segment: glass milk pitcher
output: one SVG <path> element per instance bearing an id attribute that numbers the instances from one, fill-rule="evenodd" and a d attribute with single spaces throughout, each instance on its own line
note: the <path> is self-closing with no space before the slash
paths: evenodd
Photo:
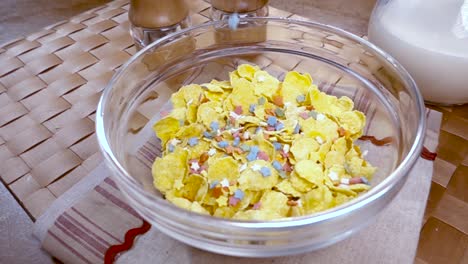
<path id="1" fill-rule="evenodd" d="M 468 0 L 379 0 L 374 9 L 369 24 L 368 32 L 369 40 L 386 51 L 398 60 L 409 72 L 415 80 L 426 102 L 436 104 L 448 105 L 468 103 Z"/>

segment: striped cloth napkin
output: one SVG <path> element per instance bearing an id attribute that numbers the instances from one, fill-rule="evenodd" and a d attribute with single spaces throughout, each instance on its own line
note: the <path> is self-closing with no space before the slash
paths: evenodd
<path id="1" fill-rule="evenodd" d="M 112 179 L 109 171 L 104 164 L 100 165 L 54 203 L 38 220 L 35 225 L 35 235 L 41 242 L 44 249 L 64 263 L 110 263 L 114 260 L 118 263 L 146 263 L 150 260 L 155 263 L 251 263 L 252 259 L 228 257 L 197 250 L 166 236 L 144 221 L 128 204 Z M 381 213 L 373 224 L 346 240 L 327 248 L 315 252 L 289 257 L 275 258 L 274 263 L 308 263 L 312 259 L 317 263 L 413 263 L 433 170 L 433 162 L 420 157 L 402 190 L 389 206 Z M 438 140 L 441 117 L 441 113 L 427 109 L 427 126 L 425 146 L 431 151 L 435 151 Z M 255 263 L 272 263 L 273 259 L 258 259 Z M 139 238 L 133 246 L 134 238 L 144 233 Z"/>

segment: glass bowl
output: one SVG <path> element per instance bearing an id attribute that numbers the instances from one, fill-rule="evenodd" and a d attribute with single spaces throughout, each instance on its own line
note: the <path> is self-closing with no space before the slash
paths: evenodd
<path id="1" fill-rule="evenodd" d="M 104 91 L 96 115 L 97 136 L 101 150 L 117 184 L 135 210 L 155 227 L 164 233 L 191 246 L 218 253 L 237 256 L 264 257 L 295 254 L 318 249 L 344 239 L 367 224 L 388 205 L 404 184 L 409 172 L 421 152 L 425 126 L 425 110 L 423 101 L 413 80 L 404 68 L 390 56 L 364 39 L 337 28 L 316 23 L 280 18 L 242 18 L 236 31 L 230 30 L 226 21 L 217 21 L 197 26 L 163 38 L 135 54 L 114 76 Z M 191 212 L 172 205 L 153 187 L 151 167 L 155 157 L 159 155 L 161 147 L 151 127 L 159 117 L 170 109 L 169 96 L 185 84 L 208 82 L 212 79 L 228 80 L 228 72 L 243 63 L 256 64 L 281 80 L 287 71 L 294 70 L 310 73 L 319 88 L 333 95 L 347 95 L 355 100 L 355 108 L 365 113 L 368 121 L 363 134 L 383 140 L 384 146 L 368 140 L 358 140 L 357 144 L 367 153 L 367 159 L 378 169 L 371 182 L 373 188 L 348 203 L 313 215 L 270 221 L 242 221 L 223 219 Z"/>

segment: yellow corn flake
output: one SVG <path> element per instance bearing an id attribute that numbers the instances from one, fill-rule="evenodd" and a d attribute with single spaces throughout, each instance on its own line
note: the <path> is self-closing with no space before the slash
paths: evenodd
<path id="1" fill-rule="evenodd" d="M 191 201 L 202 201 L 207 192 L 208 188 L 208 186 L 206 180 L 200 175 L 193 174 L 188 176 L 183 180 L 183 185 L 184 185 L 181 189 L 179 193 L 179 196 L 181 196 Z"/>
<path id="2" fill-rule="evenodd" d="M 168 117 L 171 117 L 180 121 L 185 121 L 186 119 L 187 108 L 183 108 L 184 107 L 180 108 L 176 108 L 172 110 Z"/>
<path id="3" fill-rule="evenodd" d="M 207 91 L 204 92 L 205 96 L 209 101 L 214 102 L 222 102 L 225 98 L 228 95 L 224 93 L 219 93 Z"/>
<path id="4" fill-rule="evenodd" d="M 186 118 L 189 123 L 195 123 L 197 120 L 197 116 L 198 106 L 194 104 L 192 104 L 187 107 L 186 116 Z"/>
<path id="5" fill-rule="evenodd" d="M 363 158 L 360 148 L 353 143 L 362 133 L 366 120 L 364 114 L 353 109 L 355 103 L 349 98 L 344 96 L 339 98 L 320 92 L 308 74 L 288 72 L 282 82 L 256 66 L 244 64 L 229 74 L 229 81 L 212 80 L 208 83 L 186 85 L 171 96 L 172 110 L 167 116 L 156 123 L 153 128 L 162 145 L 162 157 L 157 157 L 152 166 L 154 185 L 170 203 L 190 211 L 225 218 L 249 220 L 271 220 L 310 214 L 328 209 L 346 202 L 371 188 L 368 184 L 350 182 L 352 177 L 363 177 L 370 180 L 376 169 Z"/>
<path id="6" fill-rule="evenodd" d="M 338 98 L 334 96 L 330 95 L 328 95 L 325 93 L 315 89 L 314 89 L 309 92 L 309 96 L 312 104 L 317 111 L 321 113 L 328 114 L 333 114 L 333 105 L 337 105 Z"/>
<path id="7" fill-rule="evenodd" d="M 233 207 L 217 207 L 215 211 L 213 215 L 213 216 L 223 218 L 232 218 L 236 212 L 236 209 Z"/>
<path id="8" fill-rule="evenodd" d="M 245 79 L 239 78 L 233 85 L 233 89 L 231 94 L 228 98 L 231 104 L 231 108 L 226 108 L 231 111 L 237 106 L 242 106 L 243 113 L 247 113 L 251 104 L 257 103 L 257 98 L 254 93 L 254 89 L 252 83 L 251 83 Z"/>
<path id="9" fill-rule="evenodd" d="M 164 194 L 166 192 L 172 189 L 175 181 L 179 179 L 183 179 L 187 173 L 187 158 L 188 154 L 187 151 L 181 148 L 177 147 L 174 152 L 168 154 L 161 158 L 157 157 L 152 167 L 152 172 L 154 179 L 154 186 Z"/>
<path id="10" fill-rule="evenodd" d="M 322 165 L 318 164 L 317 163 L 310 160 L 302 160 L 295 164 L 295 165 L 294 169 L 297 175 L 302 178 L 314 184 L 315 185 L 322 185 L 323 183 L 323 174 Z"/>
<path id="11" fill-rule="evenodd" d="M 223 114 L 216 111 L 216 107 L 220 107 L 220 104 L 216 102 L 209 102 L 201 104 L 198 108 L 198 111 L 197 116 L 198 122 L 202 123 L 208 129 L 209 129 L 212 122 L 219 122 L 222 127 L 225 123 L 224 118 L 225 118 Z"/>
<path id="12" fill-rule="evenodd" d="M 312 79 L 309 74 L 301 74 L 297 72 L 293 71 L 287 73 L 282 84 L 281 93 L 285 102 L 293 103 L 297 103 L 297 96 L 306 96 L 310 89 L 312 84 Z"/>
<path id="13" fill-rule="evenodd" d="M 267 141 L 261 133 L 259 133 L 255 135 L 254 140 L 256 144 L 259 148 L 262 151 L 267 153 L 270 158 L 270 159 L 274 157 L 275 157 L 275 149 L 273 145 L 270 141 Z"/>
<path id="14" fill-rule="evenodd" d="M 353 196 L 353 197 L 357 195 L 357 193 L 352 190 L 351 191 L 350 185 L 345 185 L 341 184 L 337 186 L 328 186 L 328 188 L 332 191 L 337 192 L 343 194 L 347 196 Z"/>
<path id="15" fill-rule="evenodd" d="M 343 128 L 351 133 L 353 138 L 357 138 L 361 136 L 362 135 L 362 131 L 365 125 L 366 119 L 365 115 L 361 112 L 357 111 L 353 110 L 355 111 L 350 111 L 344 112 L 338 116 L 338 119 L 340 124 Z"/>
<path id="16" fill-rule="evenodd" d="M 191 205 L 190 209 L 193 213 L 194 212 L 202 214 L 209 214 L 207 215 L 211 214 L 201 205 L 197 202 L 193 202 Z"/>
<path id="17" fill-rule="evenodd" d="M 208 142 L 203 140 L 199 140 L 199 143 L 196 145 L 192 147 L 189 146 L 189 159 L 193 159 L 198 158 L 204 153 L 206 153 L 210 148 L 210 142 Z"/>
<path id="18" fill-rule="evenodd" d="M 329 119 L 325 119 L 318 121 L 308 121 L 312 119 L 311 117 L 304 122 L 301 123 L 303 128 L 304 134 L 308 137 L 314 138 L 319 137 L 324 141 L 328 140 L 332 140 L 338 137 L 338 125 L 333 121 Z"/>
<path id="19" fill-rule="evenodd" d="M 167 141 L 172 138 L 176 135 L 180 128 L 180 123 L 178 119 L 169 116 L 160 120 L 153 126 L 153 130 L 154 130 L 158 138 L 161 139 L 162 145 L 165 146 Z"/>
<path id="20" fill-rule="evenodd" d="M 207 89 L 209 91 L 215 93 L 222 93 L 224 92 L 223 88 L 219 85 L 212 83 L 206 83 L 201 85 L 202 87 Z"/>
<path id="21" fill-rule="evenodd" d="M 268 190 L 274 187 L 278 183 L 279 177 L 277 171 L 272 167 L 270 163 L 263 160 L 256 160 L 249 163 L 246 169 L 243 172 L 242 171 L 238 180 L 240 188 L 244 190 L 260 191 L 264 190 Z M 269 169 L 270 175 L 268 176 L 262 176 L 261 169 L 265 167 Z"/>
<path id="22" fill-rule="evenodd" d="M 216 198 L 217 205 L 220 207 L 224 207 L 228 205 L 228 198 L 225 196 L 220 196 L 217 200 Z"/>
<path id="23" fill-rule="evenodd" d="M 305 211 L 310 214 L 311 213 L 322 211 L 331 208 L 333 205 L 333 196 L 331 192 L 327 187 L 323 186 L 317 186 L 317 187 L 303 195 L 302 199 L 303 206 Z"/>
<path id="24" fill-rule="evenodd" d="M 287 205 L 288 197 L 282 193 L 281 192 L 273 191 L 266 191 L 260 200 L 261 205 L 260 210 L 265 211 L 269 211 L 284 217 L 286 216 L 289 210 L 289 206 Z"/>
<path id="25" fill-rule="evenodd" d="M 212 84 L 216 85 L 222 88 L 223 89 L 228 90 L 232 89 L 232 87 L 230 81 L 219 81 L 214 79 L 209 83 Z"/>
<path id="26" fill-rule="evenodd" d="M 180 88 L 178 92 L 172 94 L 171 99 L 174 108 L 176 108 L 185 107 L 190 104 L 199 104 L 200 101 L 203 95 L 203 89 L 200 85 L 192 84 L 191 85 L 187 85 Z"/>
<path id="27" fill-rule="evenodd" d="M 185 138 L 187 139 L 193 137 L 200 137 L 202 134 L 204 130 L 204 129 L 203 125 L 196 123 L 194 123 L 180 128 L 175 135 L 175 137 L 180 138 Z"/>
<path id="28" fill-rule="evenodd" d="M 226 178 L 228 180 L 237 180 L 239 177 L 239 166 L 237 162 L 231 157 L 222 157 L 224 158 L 219 158 L 214 160 L 213 162 L 209 164 L 208 173 L 208 178 L 210 181 L 215 180 L 222 180 Z"/>
<path id="29" fill-rule="evenodd" d="M 324 161 L 325 167 L 328 168 L 332 167 L 334 165 L 344 165 L 345 163 L 345 158 L 343 154 L 337 151 L 333 150 L 327 153 Z"/>
<path id="30" fill-rule="evenodd" d="M 301 192 L 297 191 L 293 186 L 289 180 L 284 180 L 275 186 L 275 187 L 277 190 L 285 194 L 290 195 L 296 197 L 301 197 Z"/>
<path id="31" fill-rule="evenodd" d="M 250 81 L 252 81 L 256 72 L 260 70 L 258 66 L 255 66 L 247 64 L 243 64 L 238 67 L 237 72 L 240 77 L 245 78 Z"/>
<path id="32" fill-rule="evenodd" d="M 265 71 L 256 71 L 253 78 L 253 82 L 255 89 L 255 94 L 258 96 L 264 96 L 272 100 L 274 93 L 275 95 L 279 87 L 280 82 L 274 77 L 269 74 Z"/>
<path id="33" fill-rule="evenodd" d="M 292 172 L 289 179 L 293 188 L 299 192 L 306 193 L 313 189 L 314 187 L 314 185 L 310 182 L 298 176 L 297 173 Z"/>
<path id="34" fill-rule="evenodd" d="M 306 160 L 309 158 L 309 154 L 318 150 L 320 146 L 315 139 L 306 137 L 302 137 L 293 141 L 291 148 L 291 153 L 294 155 L 295 161 Z"/>
<path id="35" fill-rule="evenodd" d="M 248 210 L 246 211 L 239 211 L 232 217 L 233 219 L 244 220 L 269 220 L 281 218 L 283 216 L 273 213 L 275 212 L 260 210 Z"/>

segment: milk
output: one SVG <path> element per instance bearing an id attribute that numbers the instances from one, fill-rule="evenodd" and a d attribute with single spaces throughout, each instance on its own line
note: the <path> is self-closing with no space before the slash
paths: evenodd
<path id="1" fill-rule="evenodd" d="M 393 0 L 375 10 L 369 25 L 369 40 L 383 49 L 398 60 L 410 73 L 415 80 L 425 100 L 429 102 L 443 104 L 459 104 L 468 103 L 468 1 L 458 0 Z M 461 9 L 465 12 L 464 17 Z"/>

